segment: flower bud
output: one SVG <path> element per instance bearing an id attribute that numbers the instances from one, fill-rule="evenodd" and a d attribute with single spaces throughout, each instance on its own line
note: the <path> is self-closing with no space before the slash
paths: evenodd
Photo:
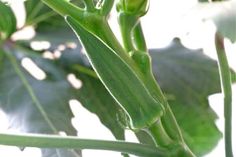
<path id="1" fill-rule="evenodd" d="M 144 15 L 145 15 L 148 10 L 149 2 L 149 0 L 120 0 L 117 5 L 117 11 L 119 12 L 123 12 L 127 14 L 135 15 L 140 17 Z"/>

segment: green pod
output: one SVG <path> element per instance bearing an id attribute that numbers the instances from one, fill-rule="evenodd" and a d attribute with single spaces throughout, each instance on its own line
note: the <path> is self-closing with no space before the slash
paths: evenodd
<path id="1" fill-rule="evenodd" d="M 162 105 L 159 101 L 154 99 L 149 92 L 144 84 L 137 75 L 127 63 L 122 60 L 120 56 L 103 42 L 95 36 L 81 26 L 79 22 L 68 16 L 66 20 L 71 27 L 78 36 L 83 45 L 86 50 L 86 54 L 90 61 L 94 69 L 102 82 L 113 97 L 123 109 L 129 117 L 129 121 L 131 129 L 138 130 L 147 127 L 151 125 L 159 119 L 163 114 L 163 110 Z"/>
<path id="2" fill-rule="evenodd" d="M 16 19 L 13 12 L 12 12 L 11 8 L 4 3 L 0 1 L 0 41 L 3 40 L 4 40 L 11 36 L 10 35 L 16 31 Z"/>
<path id="3" fill-rule="evenodd" d="M 144 15 L 145 15 L 148 10 L 149 4 L 149 0 L 120 0 L 117 4 L 117 11 L 119 12 L 123 12 L 127 14 L 134 15 L 140 17 Z"/>

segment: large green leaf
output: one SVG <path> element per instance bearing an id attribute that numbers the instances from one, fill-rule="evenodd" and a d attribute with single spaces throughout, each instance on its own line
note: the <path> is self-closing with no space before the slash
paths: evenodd
<path id="1" fill-rule="evenodd" d="M 76 131 L 71 124 L 71 119 L 73 116 L 69 106 L 68 101 L 72 98 L 71 93 L 72 93 L 70 85 L 64 80 L 65 77 L 62 71 L 58 69 L 55 65 L 37 55 L 27 55 L 17 50 L 9 50 L 4 56 L 2 66 L 0 73 L 0 107 L 7 115 L 10 123 L 10 127 L 21 132 L 32 133 L 57 134 L 61 131 L 63 131 L 70 135 L 76 135 Z M 37 80 L 28 73 L 25 69 L 20 66 L 20 62 L 23 57 L 29 57 L 37 62 L 40 67 L 46 66 L 45 71 L 48 77 L 42 81 Z M 42 149 L 43 157 L 53 156 L 56 157 L 64 156 L 73 157 L 80 157 L 80 151 L 57 149 Z"/>
<path id="2" fill-rule="evenodd" d="M 1 44 L 1 40 L 7 39 L 10 35 L 16 31 L 16 19 L 13 12 L 12 12 L 11 8 L 4 3 L 0 1 L 0 42 Z"/>
<path id="3" fill-rule="evenodd" d="M 220 92 L 220 82 L 217 65 L 217 62 L 211 59 L 202 53 L 201 50 L 191 50 L 182 46 L 178 39 L 177 39 L 172 42 L 170 46 L 164 49 L 151 50 L 151 55 L 153 59 L 153 68 L 157 79 L 161 87 L 168 99 L 171 107 L 183 132 L 184 138 L 194 152 L 198 155 L 202 155 L 210 151 L 217 143 L 222 136 L 215 124 L 215 121 L 217 117 L 213 110 L 209 106 L 207 98 L 210 95 L 214 93 Z"/>

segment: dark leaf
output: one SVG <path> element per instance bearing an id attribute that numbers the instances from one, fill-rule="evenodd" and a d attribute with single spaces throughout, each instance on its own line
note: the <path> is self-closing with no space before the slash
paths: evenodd
<path id="1" fill-rule="evenodd" d="M 7 114 L 10 124 L 10 128 L 16 129 L 21 132 L 30 133 L 57 134 L 61 131 L 65 132 L 70 135 L 76 135 L 76 131 L 71 124 L 71 119 L 73 116 L 68 103 L 71 98 L 72 91 L 70 86 L 64 78 L 63 71 L 59 70 L 55 65 L 37 55 L 27 55 L 18 51 L 12 50 L 6 53 L 2 65 L 3 67 L 0 74 L 0 108 Z M 47 67 L 45 71 L 49 77 L 41 81 L 37 80 L 28 73 L 25 69 L 20 66 L 20 62 L 23 57 L 28 57 L 36 61 L 39 67 Z M 80 155 L 79 151 L 59 149 L 43 149 L 43 157 L 58 157 L 62 156 L 69 157 L 79 157 Z"/>

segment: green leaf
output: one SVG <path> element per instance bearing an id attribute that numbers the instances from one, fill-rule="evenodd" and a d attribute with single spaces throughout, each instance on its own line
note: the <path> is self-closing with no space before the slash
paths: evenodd
<path id="1" fill-rule="evenodd" d="M 14 14 L 9 6 L 4 3 L 0 1 L 0 43 L 2 39 L 3 40 L 4 40 L 11 36 L 10 35 L 16 31 L 16 19 L 14 15 Z"/>
<path id="2" fill-rule="evenodd" d="M 170 46 L 163 49 L 151 50 L 151 55 L 153 59 L 153 68 L 157 79 L 169 102 L 170 106 L 174 113 L 181 128 L 186 141 L 194 152 L 195 153 L 200 156 L 212 150 L 222 135 L 217 128 L 215 124 L 215 121 L 217 117 L 213 110 L 209 106 L 207 99 L 209 95 L 220 92 L 220 83 L 217 62 L 204 55 L 201 50 L 191 50 L 184 47 L 178 40 L 174 40 Z"/>
<path id="3" fill-rule="evenodd" d="M 111 94 L 125 111 L 129 117 L 130 123 L 130 127 L 133 129 L 138 129 L 149 126 L 155 122 L 162 114 L 162 105 L 150 95 L 149 91 L 146 88 L 141 80 L 137 76 L 133 70 L 111 49 L 101 41 L 89 32 L 87 31 L 76 21 L 73 18 L 67 17 L 67 21 L 75 32 L 78 34 L 86 50 L 88 58 L 89 58 L 97 74 Z"/>
<path id="4" fill-rule="evenodd" d="M 59 21 L 58 18 L 59 16 L 48 7 L 39 0 L 28 0 L 30 1 L 25 1 L 26 17 L 26 24 L 29 25 L 33 25 L 37 27 L 40 25 L 43 25 L 49 21 L 50 21 L 51 26 L 47 28 L 50 29 L 55 25 L 57 26 L 62 24 L 64 23 L 60 22 L 64 20 Z M 48 24 L 47 26 L 49 26 Z M 45 26 L 44 28 L 46 28 Z"/>
<path id="5" fill-rule="evenodd" d="M 26 19 L 26 24 L 35 25 L 38 31 L 46 31 L 48 32 L 52 30 L 60 28 L 66 26 L 66 24 L 61 16 L 59 15 L 46 5 L 40 0 L 27 0 L 29 1 L 25 1 L 25 5 L 27 18 Z M 81 6 L 82 4 L 82 2 L 81 1 L 77 1 L 73 3 L 77 4 L 75 5 Z M 72 0 L 72 2 L 74 1 L 76 0 Z"/>
<path id="6" fill-rule="evenodd" d="M 0 108 L 7 114 L 10 124 L 10 128 L 16 129 L 21 132 L 30 133 L 59 134 L 59 131 L 63 131 L 70 135 L 76 135 L 76 131 L 71 124 L 71 119 L 73 116 L 69 106 L 68 101 L 72 98 L 71 95 L 72 91 L 70 86 L 64 79 L 63 71 L 59 70 L 55 65 L 37 55 L 27 55 L 18 50 L 10 50 L 5 53 L 0 74 Z M 37 62 L 40 67 L 46 66 L 47 79 L 40 81 L 31 76 L 25 69 L 20 66 L 20 62 L 24 57 L 28 57 Z M 80 152 L 76 150 L 54 149 L 42 149 L 43 157 L 52 156 L 58 157 L 62 156 L 75 157 L 80 157 Z"/>

